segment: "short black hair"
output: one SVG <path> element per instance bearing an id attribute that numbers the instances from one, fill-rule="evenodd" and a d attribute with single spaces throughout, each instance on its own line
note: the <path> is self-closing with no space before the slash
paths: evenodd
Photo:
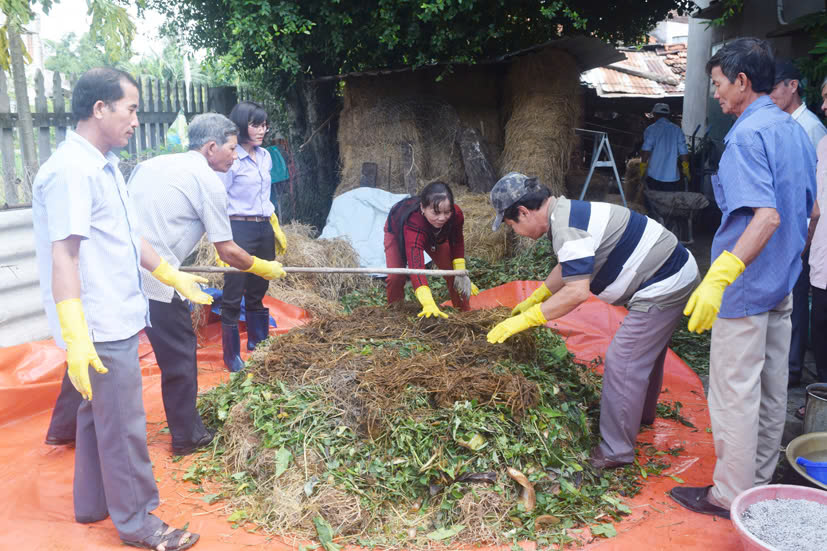
<path id="1" fill-rule="evenodd" d="M 267 122 L 268 118 L 266 110 L 259 104 L 254 102 L 244 101 L 237 104 L 230 113 L 229 118 L 235 123 L 239 130 L 239 143 L 245 143 L 250 141 L 248 130 L 248 125 L 259 125 Z"/>
<path id="2" fill-rule="evenodd" d="M 98 67 L 86 71 L 75 84 L 72 94 L 72 113 L 76 122 L 86 120 L 92 116 L 94 106 L 99 100 L 110 106 L 125 96 L 125 92 L 121 83 L 126 82 L 139 89 L 137 81 L 127 72 L 109 67 Z"/>
<path id="3" fill-rule="evenodd" d="M 529 192 L 522 196 L 520 199 L 504 210 L 503 215 L 504 220 L 518 221 L 519 216 L 518 207 L 523 206 L 530 211 L 538 210 L 542 205 L 551 195 L 550 191 L 546 186 L 541 186 L 538 190 Z"/>
<path id="4" fill-rule="evenodd" d="M 706 71 L 709 75 L 714 67 L 718 67 L 731 83 L 735 81 L 739 73 L 744 73 L 750 81 L 753 91 L 759 93 L 771 93 L 775 83 L 775 63 L 774 56 L 771 46 L 767 41 L 752 37 L 746 37 L 734 40 L 724 45 L 706 64 Z"/>
<path id="5" fill-rule="evenodd" d="M 432 205 L 436 212 L 438 206 L 446 200 L 449 202 L 449 210 L 453 212 L 454 202 L 454 197 L 451 189 L 446 183 L 437 180 L 427 185 L 422 191 L 419 196 L 421 207 L 426 208 Z"/>

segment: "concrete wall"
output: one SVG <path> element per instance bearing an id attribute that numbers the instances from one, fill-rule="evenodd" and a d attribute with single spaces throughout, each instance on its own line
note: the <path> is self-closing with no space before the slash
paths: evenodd
<path id="1" fill-rule="evenodd" d="M 41 301 L 34 245 L 34 236 L 31 209 L 14 209 L 0 212 L 0 348 L 51 337 L 45 312 Z"/>
<path id="2" fill-rule="evenodd" d="M 707 27 L 708 20 L 690 18 L 686 82 L 683 118 L 683 130 L 689 136 L 698 124 L 702 126 L 700 136 L 710 127 L 712 137 L 721 139 L 729 127 L 729 119 L 721 113 L 716 101 L 711 100 L 709 80 L 705 72 L 705 65 L 712 54 L 713 47 L 722 43 L 739 37 L 754 36 L 769 40 L 778 57 L 789 58 L 804 56 L 812 46 L 811 40 L 805 31 L 798 31 L 786 36 L 767 36 L 779 34 L 790 27 L 780 25 L 778 18 L 777 0 L 745 0 L 743 12 L 729 21 L 724 27 Z M 825 0 L 784 0 L 783 7 L 787 23 L 791 23 L 795 18 L 825 9 Z M 709 5 L 709 0 L 696 0 L 696 4 L 703 8 Z"/>

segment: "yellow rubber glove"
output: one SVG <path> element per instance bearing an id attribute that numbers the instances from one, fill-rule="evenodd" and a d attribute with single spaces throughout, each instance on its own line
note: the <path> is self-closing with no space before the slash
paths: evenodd
<path id="1" fill-rule="evenodd" d="M 212 304 L 213 298 L 208 294 L 203 292 L 198 284 L 207 284 L 208 280 L 202 277 L 180 271 L 171 267 L 166 260 L 162 258 L 160 264 L 151 274 L 161 282 L 174 288 L 181 293 L 184 297 L 197 304 Z"/>
<path id="2" fill-rule="evenodd" d="M 439 310 L 432 296 L 430 288 L 426 285 L 422 285 L 415 290 L 415 294 L 423 308 L 418 317 L 424 317 L 428 318 L 432 316 L 437 317 L 448 318 L 448 315 Z"/>
<path id="3" fill-rule="evenodd" d="M 98 356 L 90 337 L 81 301 L 78 297 L 61 301 L 56 304 L 56 308 L 62 336 L 67 346 L 67 362 L 68 374 L 71 382 L 84 399 L 91 400 L 93 395 L 88 370 L 90 364 L 100 375 L 108 372 Z"/>
<path id="4" fill-rule="evenodd" d="M 477 296 L 479 293 L 479 288 L 471 282 L 469 277 L 467 276 L 455 276 L 453 285 L 456 291 L 466 299 L 470 296 Z M 464 258 L 457 258 L 452 260 L 453 270 L 466 270 L 466 263 Z"/>
<path id="5" fill-rule="evenodd" d="M 531 295 L 512 309 L 511 314 L 513 316 L 524 312 L 531 307 L 537 304 L 540 304 L 553 295 L 546 285 L 543 282 Z"/>
<path id="6" fill-rule="evenodd" d="M 682 161 L 681 164 L 681 170 L 683 174 L 686 178 L 687 180 L 691 180 L 691 175 L 689 163 L 688 161 Z"/>
<path id="7" fill-rule="evenodd" d="M 218 249 L 215 249 L 215 253 L 214 260 L 216 266 L 223 267 L 230 267 L 229 264 L 228 264 L 221 260 L 220 256 L 217 250 Z"/>
<path id="8" fill-rule="evenodd" d="M 640 176 L 642 179 L 645 175 L 648 167 L 648 162 L 641 162 L 639 165 L 639 170 Z"/>
<path id="9" fill-rule="evenodd" d="M 280 227 L 277 215 L 275 213 L 270 216 L 270 223 L 273 229 L 274 234 L 276 242 L 276 250 L 277 254 L 281 255 L 285 253 L 287 248 L 287 239 L 286 235 Z"/>
<path id="10" fill-rule="evenodd" d="M 710 329 L 717 318 L 725 289 L 744 271 L 745 265 L 740 259 L 728 251 L 724 251 L 712 264 L 702 282 L 692 294 L 684 310 L 684 315 L 691 315 L 688 325 L 689 331 L 700 333 Z"/>
<path id="11" fill-rule="evenodd" d="M 274 261 L 267 261 L 254 256 L 252 256 L 253 262 L 252 266 L 244 271 L 252 273 L 268 280 L 276 279 L 286 276 L 286 272 L 284 271 L 280 262 Z"/>
<path id="12" fill-rule="evenodd" d="M 543 325 L 547 322 L 541 310 L 541 306 L 538 304 L 531 307 L 521 314 L 509 318 L 500 323 L 491 330 L 487 335 L 487 339 L 489 343 L 501 343 L 515 334 L 525 330 L 531 327 Z"/>

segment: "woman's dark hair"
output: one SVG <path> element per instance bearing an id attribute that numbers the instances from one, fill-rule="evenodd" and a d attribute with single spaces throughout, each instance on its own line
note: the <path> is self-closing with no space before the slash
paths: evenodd
<path id="1" fill-rule="evenodd" d="M 239 143 L 245 143 L 250 141 L 248 130 L 248 125 L 260 125 L 268 121 L 267 113 L 261 105 L 253 102 L 244 101 L 236 105 L 230 113 L 229 117 L 236 125 L 239 129 Z"/>
<path id="2" fill-rule="evenodd" d="M 706 72 L 710 75 L 713 68 L 718 67 L 731 83 L 734 83 L 739 73 L 744 73 L 750 81 L 753 91 L 759 93 L 770 93 L 774 87 L 775 79 L 775 62 L 772 48 L 767 41 L 751 37 L 737 39 L 724 45 L 706 64 Z"/>
<path id="3" fill-rule="evenodd" d="M 433 207 L 436 212 L 439 205 L 447 199 L 449 203 L 449 210 L 453 212 L 454 202 L 454 196 L 449 186 L 443 182 L 439 181 L 434 181 L 426 186 L 419 195 L 420 201 L 422 208 Z"/>
<path id="4" fill-rule="evenodd" d="M 130 74 L 120 70 L 108 67 L 101 67 L 88 70 L 80 78 L 75 85 L 72 94 L 72 113 L 75 121 L 86 120 L 92 116 L 95 103 L 102 101 L 109 106 L 123 98 L 125 94 L 122 83 L 126 82 L 138 88 L 138 84 Z"/>
<path id="5" fill-rule="evenodd" d="M 530 210 L 538 210 L 542 205 L 551 195 L 550 190 L 544 186 L 540 186 L 538 190 L 529 192 L 524 195 L 517 201 L 503 211 L 503 219 L 511 220 L 517 222 L 519 216 L 518 207 L 523 206 Z"/>

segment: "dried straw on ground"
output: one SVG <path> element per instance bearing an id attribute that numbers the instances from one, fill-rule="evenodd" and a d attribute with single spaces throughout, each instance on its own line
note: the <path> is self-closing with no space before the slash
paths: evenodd
<path id="1" fill-rule="evenodd" d="M 344 309 L 339 301 L 342 296 L 355 290 L 368 288 L 372 284 L 370 278 L 362 275 L 348 274 L 291 274 L 284 278 L 271 281 L 268 291 L 268 295 L 288 303 L 301 307 L 315 315 L 340 313 Z M 286 266 L 323 267 L 354 267 L 359 265 L 358 255 L 346 239 L 327 239 L 321 240 L 311 237 L 315 231 L 313 227 L 296 222 L 282 225 L 288 241 L 287 252 L 276 259 Z M 215 266 L 215 248 L 206 239 L 202 239 L 197 252 L 196 265 Z M 218 288 L 223 288 L 223 274 L 207 274 L 210 286 Z"/>
<path id="2" fill-rule="evenodd" d="M 570 155 L 575 143 L 574 129 L 577 125 L 582 111 L 582 100 L 579 87 L 579 73 L 574 58 L 566 52 L 551 49 L 547 49 L 537 53 L 519 57 L 512 62 L 506 82 L 505 101 L 508 115 L 505 127 L 505 145 L 500 165 L 502 172 L 515 171 L 536 177 L 556 195 L 564 194 L 564 177 L 568 170 Z"/>

